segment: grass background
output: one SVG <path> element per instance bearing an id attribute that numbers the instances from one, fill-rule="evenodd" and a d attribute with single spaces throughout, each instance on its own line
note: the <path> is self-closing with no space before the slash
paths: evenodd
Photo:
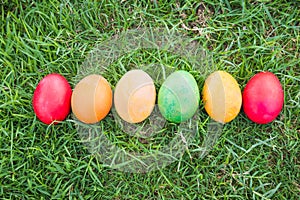
<path id="1" fill-rule="evenodd" d="M 126 1 L 109 0 L 101 1 L 50 1 L 17 1 L 1 0 L 0 5 L 0 183 L 0 197 L 6 199 L 166 199 L 298 199 L 300 195 L 300 125 L 299 121 L 300 77 L 300 7 L 299 2 L 279 1 L 226 1 L 205 0 L 200 3 L 189 1 L 158 1 L 154 0 Z M 73 123 L 66 121 L 58 125 L 48 127 L 36 119 L 32 108 L 31 101 L 33 92 L 38 82 L 46 75 L 53 72 L 61 73 L 69 80 L 76 76 L 78 69 L 95 44 L 123 31 L 144 26 L 165 26 L 178 28 L 191 37 L 196 37 L 206 50 L 213 54 L 214 62 L 217 68 L 231 73 L 238 81 L 242 89 L 251 76 L 260 71 L 267 70 L 276 74 L 281 81 L 285 94 L 285 104 L 282 112 L 277 120 L 267 125 L 257 125 L 249 121 L 242 112 L 235 120 L 225 125 L 222 135 L 209 155 L 203 160 L 198 159 L 193 153 L 184 155 L 182 159 L 163 169 L 145 174 L 128 174 L 105 167 L 95 157 L 90 155 L 79 140 Z M 204 80 L 199 80 L 200 87 Z"/>

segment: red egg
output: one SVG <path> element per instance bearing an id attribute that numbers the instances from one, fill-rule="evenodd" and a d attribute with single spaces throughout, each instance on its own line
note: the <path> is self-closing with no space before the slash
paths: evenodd
<path id="1" fill-rule="evenodd" d="M 37 86 L 34 92 L 33 97 L 33 108 L 36 115 L 42 122 L 46 124 L 50 124 L 54 121 L 61 121 L 66 118 L 70 111 L 70 107 L 72 90 L 70 85 L 66 79 L 62 75 L 58 74 L 49 74 L 40 81 Z"/>
<path id="2" fill-rule="evenodd" d="M 243 92 L 243 108 L 245 113 L 249 119 L 259 124 L 266 124 L 274 120 L 278 116 L 282 109 L 284 100 L 284 93 L 281 84 L 279 80 L 273 73 L 269 72 L 260 72 L 251 78 L 247 84 Z"/>

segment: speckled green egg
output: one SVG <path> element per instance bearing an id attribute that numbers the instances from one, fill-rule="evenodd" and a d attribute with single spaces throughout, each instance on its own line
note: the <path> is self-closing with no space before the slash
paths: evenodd
<path id="1" fill-rule="evenodd" d="M 199 105 L 200 95 L 198 86 L 196 81 L 192 75 L 188 71 L 179 70 L 169 75 L 161 87 L 158 94 L 158 103 L 159 109 L 161 113 L 167 120 L 171 122 L 178 123 L 185 121 L 191 118 L 195 113 Z"/>

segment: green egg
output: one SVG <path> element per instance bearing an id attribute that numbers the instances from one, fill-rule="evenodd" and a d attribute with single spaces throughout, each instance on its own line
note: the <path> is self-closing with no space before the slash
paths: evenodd
<path id="1" fill-rule="evenodd" d="M 192 75 L 188 71 L 179 70 L 169 75 L 161 87 L 158 94 L 158 103 L 159 109 L 161 113 L 167 120 L 171 122 L 178 123 L 185 121 L 191 118 L 195 113 L 199 105 L 200 95 L 198 86 L 196 81 Z"/>

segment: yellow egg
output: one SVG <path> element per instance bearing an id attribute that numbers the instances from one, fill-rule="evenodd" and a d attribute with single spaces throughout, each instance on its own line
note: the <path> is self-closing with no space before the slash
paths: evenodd
<path id="1" fill-rule="evenodd" d="M 219 122 L 224 123 L 230 122 L 232 120 L 237 116 L 240 111 L 242 103 L 242 97 L 241 90 L 236 80 L 228 73 L 224 71 L 216 71 L 208 76 L 205 82 L 203 89 L 203 100 L 205 108 L 210 117 Z"/>
<path id="2" fill-rule="evenodd" d="M 114 104 L 116 111 L 121 118 L 125 121 L 131 123 L 138 123 L 146 119 L 151 113 L 154 107 L 156 98 L 156 94 L 155 87 L 154 83 L 152 79 L 147 73 L 142 70 L 131 70 L 122 76 L 122 77 L 118 82 L 115 89 L 114 96 Z"/>
<path id="3" fill-rule="evenodd" d="M 111 108 L 112 104 L 112 91 L 110 85 L 105 78 L 99 75 L 90 75 L 82 79 L 75 87 L 72 94 L 71 103 L 72 111 L 78 120 L 82 121 L 82 122 L 90 124 L 98 122 L 104 118 L 109 112 Z"/>

